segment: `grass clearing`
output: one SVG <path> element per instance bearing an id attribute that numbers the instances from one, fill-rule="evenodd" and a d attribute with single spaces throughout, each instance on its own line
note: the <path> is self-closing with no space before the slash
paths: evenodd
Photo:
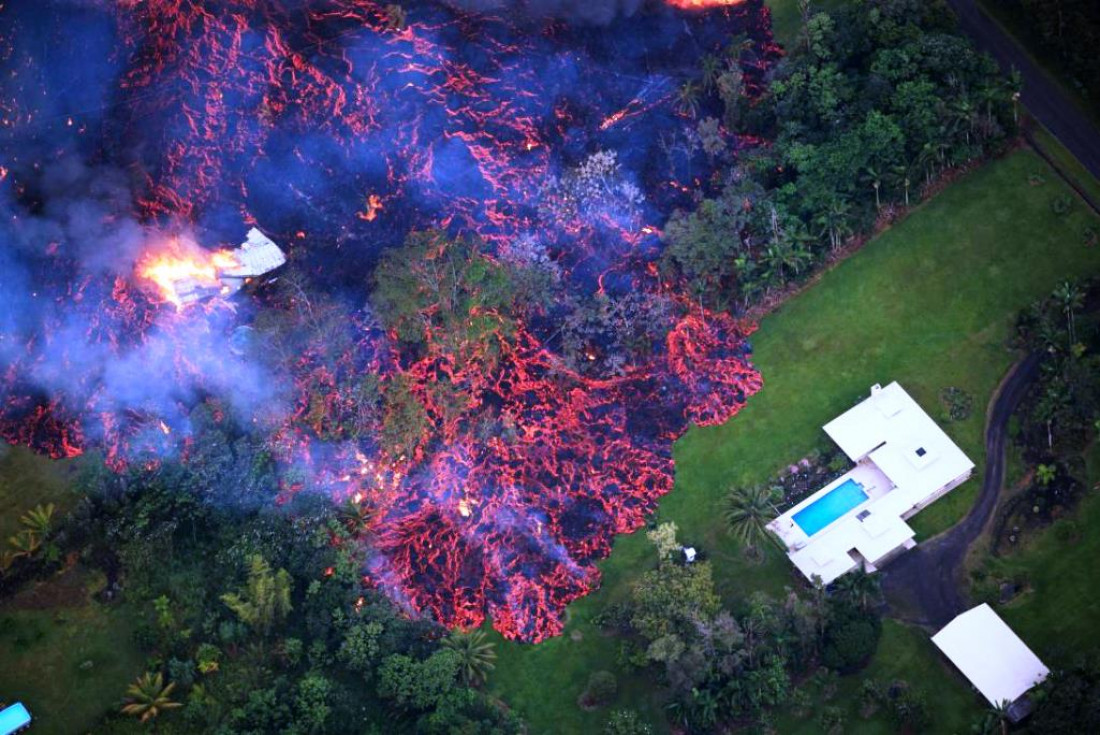
<path id="1" fill-rule="evenodd" d="M 694 428 L 676 444 L 676 488 L 660 505 L 658 518 L 678 523 L 681 541 L 701 547 L 711 558 L 720 592 L 731 604 L 755 589 L 777 593 L 801 582 L 786 559 L 773 552 L 759 565 L 748 564 L 723 528 L 717 511 L 727 486 L 760 482 L 829 441 L 820 427 L 865 394 L 871 384 L 897 379 L 940 420 L 939 390 L 958 385 L 974 397 L 974 413 L 965 421 L 945 424 L 945 429 L 978 464 L 974 478 L 917 516 L 913 523 L 922 539 L 950 527 L 967 512 L 982 482 L 984 413 L 995 387 L 1016 358 L 1007 344 L 1015 314 L 1034 300 L 1049 293 L 1061 279 L 1100 272 L 1100 248 L 1085 248 L 1078 233 L 1099 221 L 1081 205 L 1062 218 L 1051 212 L 1050 200 L 1071 191 L 1035 153 L 1022 149 L 969 174 L 822 277 L 821 281 L 764 319 L 754 341 L 754 361 L 764 375 L 765 387 L 735 419 L 720 427 Z M 618 538 L 612 556 L 601 564 L 604 588 L 572 605 L 564 637 L 536 646 L 502 643 L 490 687 L 530 721 L 532 733 L 594 732 L 607 713 L 581 713 L 574 703 L 588 672 L 600 667 L 620 674 L 621 694 L 612 707 L 631 707 L 651 713 L 658 705 L 616 663 L 617 646 L 589 622 L 605 605 L 628 594 L 630 580 L 654 561 L 643 533 Z M 938 659 L 923 657 L 906 678 L 927 681 L 938 698 L 957 683 L 944 681 Z M 871 666 L 885 666 L 895 654 L 885 644 Z M 1028 178 L 1037 172 L 1045 182 L 1032 186 Z M 850 732 L 874 724 L 852 721 Z"/>
<path id="2" fill-rule="evenodd" d="M 819 735 L 822 730 L 818 723 L 822 710 L 830 705 L 843 711 L 845 723 L 844 732 L 865 735 L 892 735 L 898 731 L 888 712 L 881 707 L 865 719 L 861 710 L 862 681 L 873 679 L 886 686 L 897 680 L 904 680 L 925 699 L 930 720 L 925 732 L 946 733 L 968 733 L 971 722 L 983 711 L 982 703 L 964 678 L 938 653 L 923 630 L 891 620 L 885 620 L 879 648 L 870 665 L 856 675 L 841 678 L 835 694 L 825 703 L 818 690 L 807 688 L 816 705 L 801 718 L 784 712 L 775 722 L 776 731 L 788 735 Z"/>
<path id="3" fill-rule="evenodd" d="M 0 609 L 0 685 L 5 701 L 24 701 L 35 720 L 34 732 L 46 735 L 65 735 L 87 731 L 120 701 L 126 687 L 142 670 L 144 658 L 132 642 L 133 621 L 129 609 L 123 605 L 105 606 L 91 600 L 88 593 L 103 583 L 102 579 L 72 569 L 56 578 L 26 588 Z M 49 606 L 37 607 L 37 601 L 51 599 Z"/>
<path id="4" fill-rule="evenodd" d="M 1057 522 L 1032 538 L 1024 547 L 1008 555 L 988 560 L 984 571 L 998 577 L 1018 577 L 1025 580 L 1026 591 L 1005 605 L 994 605 L 999 613 L 1048 665 L 1068 665 L 1084 652 L 1100 652 L 1100 628 L 1095 624 L 1100 617 L 1100 589 L 1096 584 L 1095 564 L 1100 552 L 1100 489 L 1100 443 L 1094 443 L 1086 454 L 1089 490 L 1071 517 Z M 1058 525 L 1072 523 L 1078 533 L 1068 534 Z"/>
<path id="5" fill-rule="evenodd" d="M 10 446 L 0 440 L 0 537 L 6 546 L 6 539 L 21 528 L 19 518 L 28 510 L 39 504 L 56 503 L 59 514 L 69 509 L 79 497 L 70 484 L 72 473 L 76 471 L 77 461 L 66 460 L 57 461 L 35 454 L 24 448 Z"/>

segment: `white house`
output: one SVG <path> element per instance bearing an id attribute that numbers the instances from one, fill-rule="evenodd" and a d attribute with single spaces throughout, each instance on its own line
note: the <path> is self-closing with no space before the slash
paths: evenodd
<path id="1" fill-rule="evenodd" d="M 932 637 L 932 641 L 994 707 L 1007 702 L 1009 717 L 1015 722 L 1030 711 L 1030 703 L 1021 699 L 1025 693 L 1049 676 L 1049 669 L 987 604 L 983 604 L 959 615 Z"/>
<path id="2" fill-rule="evenodd" d="M 870 396 L 824 426 L 824 430 L 856 465 L 847 473 L 772 521 L 768 526 L 786 545 L 790 559 L 809 580 L 818 577 L 827 584 L 860 565 L 872 572 L 895 555 L 915 546 L 914 530 L 904 521 L 969 478 L 975 465 L 896 381 L 886 386 L 873 385 Z"/>

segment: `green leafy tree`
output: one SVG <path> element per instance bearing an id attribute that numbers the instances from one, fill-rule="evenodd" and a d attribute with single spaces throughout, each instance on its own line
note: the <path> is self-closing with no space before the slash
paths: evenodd
<path id="1" fill-rule="evenodd" d="M 422 661 L 403 654 L 394 654 L 384 660 L 379 670 L 378 692 L 381 697 L 391 700 L 399 707 L 409 710 L 426 711 L 438 705 L 455 687 L 461 664 L 459 655 L 454 651 L 442 648 Z"/>
<path id="2" fill-rule="evenodd" d="M 622 709 L 613 711 L 604 727 L 604 735 L 653 735 L 653 727 L 644 721 L 636 711 Z"/>
<path id="3" fill-rule="evenodd" d="M 264 636 L 270 633 L 274 626 L 283 620 L 292 608 L 290 596 L 292 583 L 291 575 L 284 569 L 273 571 L 267 561 L 261 555 L 255 554 L 249 557 L 249 567 L 246 588 L 239 593 L 229 593 L 222 595 L 221 600 L 237 615 L 240 620 Z"/>

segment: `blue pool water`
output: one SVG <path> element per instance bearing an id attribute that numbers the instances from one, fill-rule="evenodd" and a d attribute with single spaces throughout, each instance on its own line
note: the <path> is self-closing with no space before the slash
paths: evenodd
<path id="1" fill-rule="evenodd" d="M 848 479 L 808 506 L 794 514 L 793 519 L 808 536 L 812 536 L 855 507 L 865 501 L 869 497 L 864 491 L 861 485 L 852 479 Z"/>
<path id="2" fill-rule="evenodd" d="M 0 712 L 0 735 L 8 735 L 15 732 L 29 724 L 31 720 L 29 713 L 22 703 L 16 703 Z"/>

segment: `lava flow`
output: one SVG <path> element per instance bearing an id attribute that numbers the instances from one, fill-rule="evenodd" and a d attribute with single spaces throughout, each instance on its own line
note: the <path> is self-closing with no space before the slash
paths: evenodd
<path id="1" fill-rule="evenodd" d="M 119 0 L 28 20 L 0 41 L 0 53 L 16 71 L 0 85 L 1 127 L 44 144 L 0 162 L 8 226 L 35 254 L 0 266 L 25 275 L 26 318 L 0 324 L 0 436 L 62 457 L 102 445 L 114 466 L 187 442 L 190 409 L 205 396 L 222 397 L 245 423 L 267 428 L 281 463 L 307 475 L 306 483 L 365 509 L 355 529 L 367 553 L 366 577 L 409 608 L 452 626 L 475 627 L 488 616 L 505 636 L 532 642 L 561 632 L 564 605 L 599 585 L 595 562 L 609 554 L 614 535 L 638 529 L 673 483 L 672 443 L 690 424 L 728 421 L 762 383 L 749 361 L 749 326 L 726 314 L 706 313 L 658 275 L 663 221 L 709 181 L 712 163 L 693 140 L 695 123 L 676 105 L 677 90 L 696 73 L 703 54 L 728 52 L 730 37 L 747 36 L 732 58 L 750 98 L 776 54 L 762 1 L 669 0 L 599 28 L 558 20 L 540 25 L 467 14 L 430 3 L 406 3 L 404 15 L 369 0 Z M 263 307 L 238 298 L 239 309 L 184 309 L 172 286 L 182 275 L 212 286 L 225 255 L 159 246 L 152 236 L 108 266 L 99 262 L 127 238 L 100 233 L 98 249 L 79 246 L 84 229 L 57 227 L 60 249 L 43 249 L 36 224 L 49 216 L 65 224 L 89 205 L 56 206 L 76 189 L 100 204 L 99 225 L 127 218 L 144 231 L 219 232 L 244 217 L 290 251 L 290 260 L 329 296 L 355 306 L 337 359 L 319 339 L 284 360 L 255 361 L 246 349 L 222 349 Z M 408 350 L 370 316 L 365 288 L 382 252 L 429 228 L 475 238 L 488 262 L 536 264 L 556 282 L 561 303 L 519 315 L 480 312 L 492 348 L 462 355 L 442 333 L 429 332 L 422 350 Z M 371 437 L 350 436 L 333 417 L 356 409 L 354 386 L 371 373 L 383 387 L 406 385 L 427 419 L 413 450 L 396 454 Z M 71 90 L 64 50 L 38 71 L 38 43 L 20 44 L 20 31 L 58 40 L 72 24 L 68 12 L 84 14 L 81 33 L 104 45 L 100 105 L 76 117 L 41 108 L 52 90 Z M 574 303 L 610 304 L 659 333 L 648 350 L 624 360 L 616 336 L 598 330 L 587 338 L 580 365 L 567 358 L 559 323 Z M 92 167 L 108 165 L 129 194 L 123 213 Z M 139 391 L 118 377 L 146 363 L 161 371 Z M 82 160 L 69 177 L 40 173 L 68 157 Z M 285 387 L 285 394 L 242 393 L 241 386 Z"/>

